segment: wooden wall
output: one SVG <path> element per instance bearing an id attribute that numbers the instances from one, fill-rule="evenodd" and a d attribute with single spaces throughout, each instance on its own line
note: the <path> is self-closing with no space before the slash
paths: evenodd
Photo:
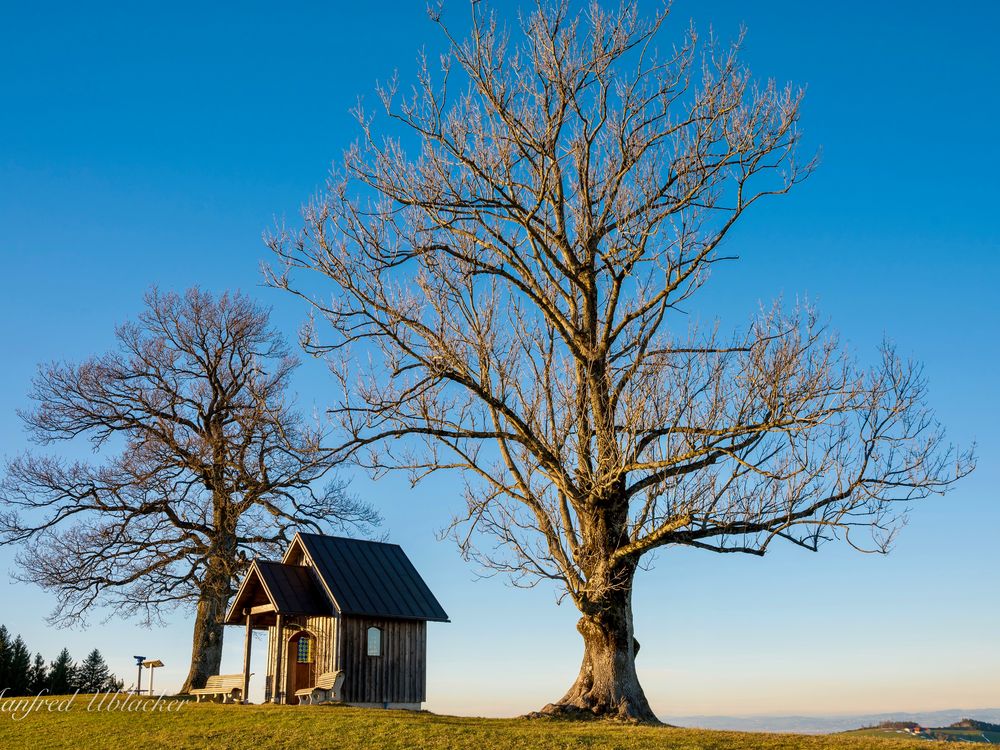
<path id="1" fill-rule="evenodd" d="M 362 703 L 419 703 L 426 700 L 426 623 L 421 621 L 393 620 L 343 616 L 341 620 L 339 668 L 344 670 L 345 676 L 342 692 L 344 701 Z M 367 629 L 372 626 L 382 628 L 382 656 L 367 656 Z"/>
<path id="2" fill-rule="evenodd" d="M 283 628 L 284 643 L 286 649 L 288 641 L 304 628 L 315 638 L 314 667 L 316 675 L 336 670 L 336 639 L 337 619 L 333 617 L 299 617 L 287 619 Z M 268 651 L 265 681 L 265 701 L 270 701 L 273 696 L 273 687 L 275 683 L 275 671 L 277 654 L 276 639 L 276 627 L 272 626 L 268 630 Z M 287 675 L 288 656 L 287 650 L 282 660 L 282 674 L 277 682 L 279 691 L 286 692 L 285 680 Z"/>
<path id="3" fill-rule="evenodd" d="M 420 703 L 426 701 L 426 622 L 345 616 L 339 619 L 334 617 L 310 617 L 288 618 L 283 629 L 285 649 L 289 639 L 304 628 L 316 638 L 315 675 L 340 669 L 346 673 L 341 693 L 344 701 L 355 703 Z M 268 629 L 267 669 L 265 679 L 265 701 L 272 700 L 277 655 L 275 626 Z M 382 656 L 367 656 L 367 630 L 371 625 L 382 629 Z M 282 674 L 277 682 L 279 691 L 286 693 L 285 679 L 287 674 L 288 657 L 287 650 L 283 658 Z"/>

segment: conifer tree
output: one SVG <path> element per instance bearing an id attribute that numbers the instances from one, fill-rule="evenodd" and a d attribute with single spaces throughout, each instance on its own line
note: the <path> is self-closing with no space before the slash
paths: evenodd
<path id="1" fill-rule="evenodd" d="M 4 688 L 9 688 L 10 660 L 10 638 L 9 633 L 5 626 L 0 625 L 0 691 Z"/>
<path id="2" fill-rule="evenodd" d="M 64 695 L 74 692 L 73 686 L 76 678 L 76 666 L 73 662 L 68 649 L 64 648 L 50 667 L 48 679 L 50 695 Z"/>
<path id="3" fill-rule="evenodd" d="M 108 666 L 99 650 L 95 648 L 82 663 L 77 671 L 76 688 L 83 693 L 96 693 L 105 690 L 113 679 Z"/>
<path id="4" fill-rule="evenodd" d="M 31 655 L 22 637 L 19 634 L 14 640 L 9 649 L 10 656 L 9 661 L 9 672 L 6 686 L 10 688 L 8 695 L 23 696 L 28 694 L 30 683 Z"/>
<path id="5" fill-rule="evenodd" d="M 36 653 L 30 670 L 29 689 L 30 694 L 37 695 L 44 691 L 48 691 L 48 670 L 41 653 Z"/>

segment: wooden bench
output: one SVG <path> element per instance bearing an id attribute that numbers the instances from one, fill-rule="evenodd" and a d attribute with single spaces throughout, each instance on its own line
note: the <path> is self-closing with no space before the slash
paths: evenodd
<path id="1" fill-rule="evenodd" d="M 191 694 L 197 696 L 197 702 L 201 702 L 203 697 L 220 697 L 224 703 L 237 702 L 242 700 L 244 674 L 231 674 L 229 675 L 214 675 L 208 677 L 204 688 L 192 689 Z"/>
<path id="2" fill-rule="evenodd" d="M 338 670 L 321 674 L 316 680 L 315 686 L 295 691 L 295 695 L 299 700 L 300 704 L 314 704 L 341 701 L 340 690 L 345 676 L 343 671 Z"/>

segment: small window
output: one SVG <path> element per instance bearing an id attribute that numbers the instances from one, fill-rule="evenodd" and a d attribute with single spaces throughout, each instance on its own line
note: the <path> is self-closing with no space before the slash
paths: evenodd
<path id="1" fill-rule="evenodd" d="M 367 631 L 367 656 L 381 656 L 382 652 L 382 648 L 381 639 L 382 633 L 380 629 L 376 627 L 370 627 Z"/>
<path id="2" fill-rule="evenodd" d="M 298 640 L 297 651 L 297 663 L 313 663 L 313 640 L 311 637 L 303 636 Z"/>

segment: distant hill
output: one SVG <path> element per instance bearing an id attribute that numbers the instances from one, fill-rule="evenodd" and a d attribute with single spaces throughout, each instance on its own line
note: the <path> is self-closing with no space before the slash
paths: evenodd
<path id="1" fill-rule="evenodd" d="M 949 728 L 958 729 L 972 729 L 987 732 L 996 732 L 1000 733 L 1000 724 L 991 723 L 972 719 L 964 719 L 949 725 Z"/>
<path id="2" fill-rule="evenodd" d="M 983 744 L 1000 744 L 1000 724 L 966 718 L 944 727 L 930 727 L 907 721 L 885 721 L 876 726 L 850 731 L 845 734 L 873 737 L 910 739 L 911 738 L 955 742 L 967 742 Z"/>
<path id="3" fill-rule="evenodd" d="M 969 708 L 924 712 L 901 712 L 874 714 L 784 715 L 660 715 L 660 719 L 670 724 L 686 727 L 743 731 L 791 732 L 799 733 L 820 734 L 849 731 L 862 727 L 875 727 L 884 722 L 909 722 L 926 727 L 945 727 L 973 717 L 977 721 L 985 723 L 1000 723 L 1000 708 Z"/>
<path id="4" fill-rule="evenodd" d="M 915 730 L 920 729 L 920 723 L 909 721 L 885 721 L 880 723 L 879 723 L 876 729 L 892 730 Z"/>

